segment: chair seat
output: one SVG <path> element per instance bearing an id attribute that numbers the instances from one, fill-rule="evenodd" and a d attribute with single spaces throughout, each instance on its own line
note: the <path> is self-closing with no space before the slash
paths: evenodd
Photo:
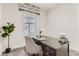
<path id="1" fill-rule="evenodd" d="M 28 54 L 37 54 L 37 53 L 40 53 L 42 50 L 40 46 L 34 47 L 32 46 L 31 48 L 28 48 L 26 47 L 26 50 Z M 33 47 L 33 48 L 32 47 Z"/>
<path id="2" fill-rule="evenodd" d="M 41 46 L 37 45 L 32 38 L 28 37 L 25 37 L 26 47 L 26 51 L 28 55 L 39 54 L 41 54 L 42 50 Z"/>

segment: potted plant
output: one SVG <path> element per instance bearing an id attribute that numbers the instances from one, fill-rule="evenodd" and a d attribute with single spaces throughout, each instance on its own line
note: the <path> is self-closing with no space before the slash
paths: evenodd
<path id="1" fill-rule="evenodd" d="M 15 27 L 14 24 L 10 24 L 8 21 L 6 26 L 2 26 L 3 33 L 1 34 L 2 38 L 4 38 L 8 37 L 8 48 L 5 49 L 5 52 L 8 53 L 12 50 L 11 49 L 9 46 L 9 41 L 10 37 L 9 39 L 11 33 L 13 32 Z"/>

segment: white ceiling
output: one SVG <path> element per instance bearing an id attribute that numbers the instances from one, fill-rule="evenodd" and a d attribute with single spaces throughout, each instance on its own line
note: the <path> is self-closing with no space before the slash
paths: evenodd
<path id="1" fill-rule="evenodd" d="M 60 4 L 58 3 L 31 3 L 34 5 L 40 7 L 40 8 L 45 10 L 49 10 L 53 8 L 54 8 Z"/>

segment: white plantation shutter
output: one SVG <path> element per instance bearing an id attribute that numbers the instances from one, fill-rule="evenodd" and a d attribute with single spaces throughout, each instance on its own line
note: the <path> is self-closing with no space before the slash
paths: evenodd
<path id="1" fill-rule="evenodd" d="M 24 32 L 26 36 L 28 36 L 35 37 L 36 33 L 36 20 L 37 16 L 34 14 L 28 13 L 24 13 Z"/>

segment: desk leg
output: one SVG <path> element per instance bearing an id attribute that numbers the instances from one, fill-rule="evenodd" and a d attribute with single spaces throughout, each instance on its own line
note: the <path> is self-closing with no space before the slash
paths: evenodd
<path id="1" fill-rule="evenodd" d="M 67 56 L 71 55 L 70 54 L 69 49 L 69 42 L 68 45 L 68 52 Z"/>

